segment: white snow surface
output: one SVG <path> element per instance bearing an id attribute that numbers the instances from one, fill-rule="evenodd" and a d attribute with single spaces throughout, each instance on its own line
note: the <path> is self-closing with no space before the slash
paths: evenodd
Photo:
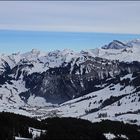
<path id="1" fill-rule="evenodd" d="M 105 133 L 104 136 L 109 140 L 111 140 L 115 138 L 123 138 L 127 140 L 129 138 L 125 135 L 121 134 L 116 135 L 111 133 Z"/>
<path id="2" fill-rule="evenodd" d="M 117 137 L 113 134 L 109 133 L 105 133 L 104 135 L 108 140 L 112 140 L 113 139 Z"/>
<path id="3" fill-rule="evenodd" d="M 18 137 L 16 135 L 15 140 L 33 140 L 29 138 Z"/>
<path id="4" fill-rule="evenodd" d="M 46 133 L 46 130 L 37 129 L 30 127 L 29 128 L 29 132 L 32 133 L 32 138 L 33 140 L 38 137 L 40 137 L 41 133 L 44 134 L 42 133 Z"/>
<path id="5" fill-rule="evenodd" d="M 42 107 L 52 105 L 51 103 L 47 103 L 45 99 L 41 97 L 30 96 L 28 100 L 28 104 L 32 105 L 30 106 L 38 107 Z"/>

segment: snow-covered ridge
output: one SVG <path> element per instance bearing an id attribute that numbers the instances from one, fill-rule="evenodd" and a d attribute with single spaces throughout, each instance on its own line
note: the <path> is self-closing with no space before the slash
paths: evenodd
<path id="1" fill-rule="evenodd" d="M 29 73 L 37 72 L 41 72 L 45 71 L 49 68 L 60 67 L 62 64 L 70 62 L 73 60 L 77 60 L 75 59 L 80 58 L 81 62 L 83 62 L 85 56 L 98 57 L 104 58 L 112 60 L 116 60 L 128 62 L 135 61 L 140 61 L 140 39 L 135 39 L 137 40 L 126 41 L 128 42 L 122 42 L 115 40 L 104 46 L 100 48 L 91 49 L 87 50 L 83 50 L 79 52 L 75 52 L 71 50 L 67 49 L 61 51 L 59 50 L 54 51 L 50 52 L 42 52 L 38 50 L 34 49 L 32 51 L 25 53 L 22 54 L 18 52 L 19 53 L 14 53 L 10 55 L 2 54 L 0 54 L 0 73 L 2 73 L 4 71 L 5 67 L 10 66 L 8 67 L 12 68 L 20 64 L 25 63 L 33 64 L 34 66 L 29 71 Z"/>
<path id="2" fill-rule="evenodd" d="M 33 66 L 30 70 L 29 68 L 29 73 L 37 72 L 41 72 L 45 71 L 50 68 L 59 67 L 65 62 L 69 62 L 76 57 L 77 58 L 82 55 L 78 54 L 80 53 L 76 53 L 71 50 L 66 50 L 66 49 L 62 51 L 56 50 L 57 51 L 47 52 L 42 52 L 35 49 L 34 49 L 31 51 L 26 53 L 20 54 L 22 53 L 15 53 L 10 55 L 6 55 L 4 54 L 0 55 L 0 73 L 4 72 L 4 68 L 5 70 L 6 66 L 9 66 L 11 69 L 21 64 L 32 64 Z"/>
<path id="3" fill-rule="evenodd" d="M 102 46 L 104 47 L 89 50 L 83 51 L 82 52 L 82 53 L 90 55 L 94 57 L 99 57 L 108 59 L 113 60 L 117 60 L 126 62 L 139 61 L 140 61 L 140 39 L 135 39 L 137 40 L 126 41 L 128 42 L 123 42 L 116 40 L 115 40 L 111 42 L 107 45 Z"/>
<path id="4" fill-rule="evenodd" d="M 107 45 L 103 46 L 102 49 L 122 49 L 129 48 L 133 47 L 133 45 L 128 43 L 124 43 L 117 40 L 113 40 L 112 42 Z"/>

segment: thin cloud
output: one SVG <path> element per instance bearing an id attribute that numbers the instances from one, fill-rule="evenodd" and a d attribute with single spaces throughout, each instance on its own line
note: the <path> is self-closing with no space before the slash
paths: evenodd
<path id="1" fill-rule="evenodd" d="M 31 1 L 33 2 L 21 1 L 6 2 L 2 1 L 0 4 L 0 29 L 13 30 L 25 30 L 40 31 L 44 31 L 79 32 L 98 32 L 123 33 L 127 33 L 140 34 L 140 27 L 139 29 L 140 21 L 140 15 L 139 17 L 140 9 L 140 2 L 133 2 L 127 1 L 121 2 L 109 2 L 105 1 L 93 2 L 88 1 L 78 2 L 71 1 L 67 2 L 62 1 L 58 2 L 55 1 L 51 2 L 43 1 L 39 2 Z"/>

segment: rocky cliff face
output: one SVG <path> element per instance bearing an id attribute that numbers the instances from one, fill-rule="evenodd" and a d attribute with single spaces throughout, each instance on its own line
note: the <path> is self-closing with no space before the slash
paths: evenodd
<path id="1" fill-rule="evenodd" d="M 127 74 L 140 71 L 140 63 L 138 62 L 134 62 L 130 63 L 120 62 L 115 60 L 113 61 L 101 58 L 81 55 L 83 56 L 76 58 L 69 62 L 62 63 L 59 67 L 48 68 L 46 71 L 38 73 L 39 72 L 28 73 L 29 70 L 35 67 L 31 62 L 24 61 L 20 63 L 11 69 L 10 70 L 10 66 L 6 63 L 5 71 L 1 76 L 1 84 L 7 83 L 12 84 L 11 80 L 16 80 L 14 81 L 23 80 L 25 83 L 25 88 L 28 89 L 24 92 L 19 93 L 20 98 L 25 102 L 27 103 L 29 97 L 34 95 L 36 97 L 43 97 L 47 102 L 56 103 L 62 103 L 64 102 L 72 99 L 89 93 L 100 89 L 106 86 L 107 85 L 106 80 L 109 78 L 114 78 L 118 76 L 123 76 Z"/>

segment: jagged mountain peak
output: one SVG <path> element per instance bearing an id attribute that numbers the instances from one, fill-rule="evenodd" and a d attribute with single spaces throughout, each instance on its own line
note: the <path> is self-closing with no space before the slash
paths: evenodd
<path id="1" fill-rule="evenodd" d="M 41 51 L 36 49 L 32 49 L 31 52 L 31 54 L 37 56 L 41 54 Z"/>
<path id="2" fill-rule="evenodd" d="M 80 54 L 87 56 L 97 57 L 99 54 L 99 48 L 94 48 L 96 49 L 88 49 L 80 51 Z"/>
<path id="3" fill-rule="evenodd" d="M 102 49 L 122 49 L 132 47 L 132 45 L 126 44 L 122 42 L 117 40 L 113 40 L 113 41 L 109 43 L 109 44 L 102 47 Z"/>
<path id="4" fill-rule="evenodd" d="M 70 54 L 73 55 L 76 53 L 72 50 L 70 49 L 65 49 L 63 50 L 56 50 L 49 52 L 48 51 L 48 56 L 59 56 L 63 57 Z"/>

